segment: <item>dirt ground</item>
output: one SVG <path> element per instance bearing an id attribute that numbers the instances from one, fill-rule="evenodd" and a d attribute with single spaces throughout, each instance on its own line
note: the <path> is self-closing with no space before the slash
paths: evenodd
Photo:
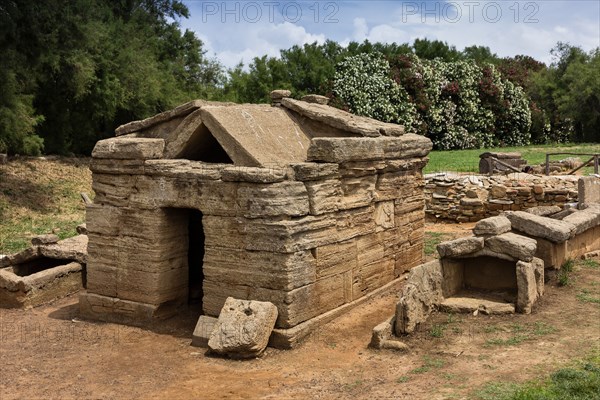
<path id="1" fill-rule="evenodd" d="M 285 351 L 270 349 L 259 360 L 233 361 L 206 355 L 204 349 L 190 347 L 191 336 L 199 311 L 191 309 L 183 312 L 181 317 L 139 328 L 79 319 L 76 295 L 39 308 L 27 310 L 0 310 L 0 399 L 74 398 L 115 399 L 148 398 L 190 399 L 195 398 L 265 398 L 442 399 L 477 398 L 476 391 L 489 382 L 518 382 L 542 377 L 560 367 L 600 349 L 600 268 L 595 263 L 578 263 L 566 288 L 547 282 L 545 295 L 531 315 L 496 316 L 435 314 L 417 333 L 404 341 L 411 347 L 408 354 L 368 348 L 372 328 L 393 314 L 396 292 L 381 295 L 321 328 L 297 349 Z M 437 228 L 465 230 L 460 226 L 451 228 L 446 224 Z"/>

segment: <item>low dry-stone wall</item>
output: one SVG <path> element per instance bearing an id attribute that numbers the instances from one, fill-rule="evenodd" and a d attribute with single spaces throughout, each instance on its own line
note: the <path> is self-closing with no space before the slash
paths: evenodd
<path id="1" fill-rule="evenodd" d="M 471 175 L 467 176 L 449 173 L 441 173 L 425 175 L 425 198 L 427 218 L 431 220 L 444 220 L 460 222 L 475 222 L 487 217 L 499 215 L 502 211 L 519 211 L 538 206 L 557 206 L 562 207 L 567 203 L 578 202 L 577 176 L 560 176 L 544 177 L 521 173 L 491 176 L 479 175 Z"/>

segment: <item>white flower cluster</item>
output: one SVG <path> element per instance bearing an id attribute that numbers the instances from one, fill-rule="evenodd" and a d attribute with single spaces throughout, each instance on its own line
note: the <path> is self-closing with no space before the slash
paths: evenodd
<path id="1" fill-rule="evenodd" d="M 362 54 L 347 58 L 338 65 L 334 80 L 334 90 L 337 96 L 349 106 L 351 112 L 385 121 L 404 124 L 407 129 L 412 129 L 431 138 L 436 149 L 459 149 L 485 147 L 496 145 L 524 145 L 529 143 L 530 136 L 531 116 L 527 97 L 521 88 L 502 78 L 493 65 L 480 66 L 473 61 L 446 62 L 439 60 L 422 60 L 413 55 L 407 57 L 410 65 L 401 78 L 401 84 L 396 83 L 390 76 L 390 64 L 379 54 Z"/>
<path id="2" fill-rule="evenodd" d="M 361 54 L 347 58 L 337 65 L 334 77 L 334 92 L 349 108 L 352 113 L 377 119 L 381 121 L 402 124 L 408 131 L 411 127 L 415 113 L 414 105 L 410 102 L 407 91 L 389 77 L 390 67 L 388 62 L 379 52 L 369 54 Z"/>

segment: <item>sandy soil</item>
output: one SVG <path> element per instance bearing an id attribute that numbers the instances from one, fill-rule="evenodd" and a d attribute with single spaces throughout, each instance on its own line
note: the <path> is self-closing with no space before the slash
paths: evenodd
<path id="1" fill-rule="evenodd" d="M 73 398 L 116 399 L 142 398 L 179 399 L 202 398 L 255 398 L 452 399 L 475 398 L 474 392 L 488 382 L 506 381 L 515 382 L 541 377 L 562 365 L 600 350 L 600 305 L 579 300 L 583 292 L 600 299 L 600 268 L 577 266 L 569 286 L 560 288 L 548 283 L 546 295 L 531 315 L 496 316 L 435 314 L 417 334 L 405 340 L 412 350 L 407 354 L 368 348 L 372 327 L 392 315 L 396 298 L 395 293 L 387 293 L 359 307 L 318 330 L 298 349 L 286 351 L 268 349 L 263 358 L 247 361 L 233 361 L 206 355 L 204 350 L 189 345 L 198 310 L 188 310 L 178 317 L 159 324 L 135 327 L 79 320 L 76 295 L 32 310 L 0 310 L 0 399 Z"/>

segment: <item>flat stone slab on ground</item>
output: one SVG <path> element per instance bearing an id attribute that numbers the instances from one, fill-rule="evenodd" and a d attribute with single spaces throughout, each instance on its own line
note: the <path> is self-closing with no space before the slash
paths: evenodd
<path id="1" fill-rule="evenodd" d="M 478 311 L 484 314 L 494 315 L 499 314 L 515 314 L 515 305 L 510 303 L 504 303 L 490 300 L 465 297 L 451 297 L 444 300 L 439 307 L 441 311 L 455 313 L 471 313 Z"/>
<path id="2" fill-rule="evenodd" d="M 204 315 L 199 317 L 199 318 L 193 333 L 191 345 L 197 347 L 207 347 L 210 336 L 218 320 L 217 318 Z"/>

